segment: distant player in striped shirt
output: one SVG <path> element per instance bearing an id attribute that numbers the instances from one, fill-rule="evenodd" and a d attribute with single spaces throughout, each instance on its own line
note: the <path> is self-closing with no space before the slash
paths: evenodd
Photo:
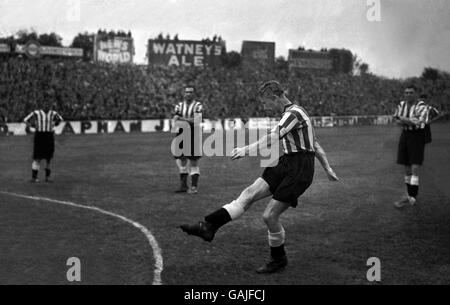
<path id="1" fill-rule="evenodd" d="M 51 161 L 53 158 L 55 148 L 54 135 L 54 127 L 60 124 L 64 120 L 56 111 L 52 110 L 52 101 L 54 97 L 54 93 L 50 91 L 46 93 L 46 100 L 43 109 L 36 110 L 29 114 L 24 120 L 28 127 L 35 126 L 35 131 L 33 152 L 32 175 L 31 183 L 39 182 L 38 177 L 38 173 L 40 169 L 40 164 L 42 160 L 46 160 L 45 179 L 46 182 L 51 182 L 50 178 L 51 174 Z"/>
<path id="2" fill-rule="evenodd" d="M 186 86 L 184 90 L 184 100 L 175 106 L 174 117 L 174 124 L 176 127 L 178 122 L 186 122 L 190 125 L 190 130 L 183 130 L 183 128 L 179 128 L 178 135 L 182 134 L 184 132 L 190 132 L 190 146 L 191 150 L 188 155 L 183 155 L 175 156 L 176 162 L 180 175 L 180 188 L 175 192 L 180 193 L 198 194 L 198 184 L 200 173 L 199 161 L 201 158 L 201 146 L 200 139 L 202 138 L 195 134 L 194 123 L 194 117 L 202 115 L 203 109 L 202 103 L 194 99 L 195 89 L 193 86 Z M 191 188 L 188 187 L 188 176 L 191 175 Z M 185 143 L 181 143 L 180 148 L 182 149 Z M 202 132 L 200 128 L 198 132 Z"/>
<path id="3" fill-rule="evenodd" d="M 279 271 L 287 265 L 287 258 L 284 247 L 285 241 L 285 231 L 279 220 L 281 214 L 291 207 L 297 207 L 298 199 L 312 184 L 314 173 L 314 160 L 317 156 L 331 181 L 339 181 L 336 175 L 330 166 L 325 153 L 317 141 L 311 121 L 306 112 L 303 108 L 294 104 L 287 98 L 283 89 L 277 81 L 269 81 L 262 86 L 259 91 L 259 97 L 265 108 L 282 114 L 282 119 L 269 135 L 246 147 L 233 149 L 232 160 L 240 159 L 261 147 L 282 141 L 284 155 L 280 157 L 278 164 L 274 167 L 266 168 L 261 178 L 257 179 L 254 184 L 244 190 L 237 199 L 211 214 L 205 217 L 205 220 L 192 225 L 182 225 L 181 229 L 190 235 L 198 236 L 207 241 L 211 242 L 219 228 L 243 215 L 256 201 L 272 196 L 271 200 L 265 210 L 263 218 L 268 228 L 268 239 L 271 255 L 271 260 L 256 271 L 260 273 L 271 273 Z"/>
<path id="4" fill-rule="evenodd" d="M 405 167 L 405 181 L 407 189 L 407 196 L 394 204 L 398 209 L 409 205 L 416 205 L 419 188 L 419 169 L 423 163 L 425 147 L 427 140 L 427 136 L 425 128 L 427 123 L 427 118 L 429 114 L 429 107 L 422 101 L 418 100 L 417 88 L 413 85 L 407 87 L 404 92 L 405 100 L 400 102 L 394 115 L 394 120 L 403 128 L 400 138 L 397 157 L 397 163 Z"/>

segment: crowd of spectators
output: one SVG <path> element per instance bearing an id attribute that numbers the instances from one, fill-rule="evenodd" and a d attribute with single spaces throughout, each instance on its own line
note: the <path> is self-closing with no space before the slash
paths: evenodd
<path id="1" fill-rule="evenodd" d="M 210 44 L 213 43 L 225 44 L 225 41 L 221 38 L 223 37 L 217 35 L 217 34 L 212 37 L 213 38 L 207 37 L 200 40 L 204 43 Z M 175 35 L 172 39 L 170 34 L 167 34 L 166 36 L 161 32 L 154 40 L 163 41 L 165 40 L 170 41 L 170 40 L 179 41 L 180 39 L 177 33 Z"/>
<path id="2" fill-rule="evenodd" d="M 46 91 L 51 88 L 56 94 L 55 107 L 67 120 L 126 119 L 140 119 L 167 118 L 171 117 L 174 105 L 182 99 L 182 89 L 185 84 L 195 85 L 197 92 L 197 97 L 205 105 L 205 116 L 210 119 L 232 117 L 264 117 L 265 113 L 256 98 L 258 88 L 264 80 L 276 79 L 286 86 L 289 97 L 305 107 L 311 116 L 348 115 L 375 115 L 392 114 L 396 105 L 401 97 L 405 81 L 386 79 L 372 75 L 356 76 L 341 74 L 319 73 L 307 73 L 274 68 L 261 68 L 247 69 L 240 67 L 231 68 L 193 67 L 152 67 L 132 65 L 112 65 L 70 60 L 41 59 L 37 60 L 9 57 L 0 60 L 0 120 L 11 122 L 21 121 L 29 112 L 39 107 Z M 427 102 L 442 110 L 450 111 L 450 83 L 448 79 L 439 79 L 435 81 L 427 81 L 417 78 L 407 82 L 414 82 L 430 98 Z"/>
<path id="3" fill-rule="evenodd" d="M 109 31 L 101 29 L 97 31 L 97 34 L 103 37 L 111 38 L 118 37 L 132 38 L 132 34 L 131 31 L 126 32 L 124 31 L 118 30 L 120 31 L 115 31 L 111 30 Z"/>

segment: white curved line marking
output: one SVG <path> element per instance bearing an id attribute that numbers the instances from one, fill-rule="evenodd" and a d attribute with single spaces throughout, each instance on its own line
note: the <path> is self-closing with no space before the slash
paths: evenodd
<path id="1" fill-rule="evenodd" d="M 141 231 L 146 237 L 153 251 L 155 262 L 154 266 L 155 266 L 153 285 L 162 285 L 161 274 L 163 270 L 163 260 L 160 247 L 159 247 L 158 243 L 153 235 L 147 228 L 142 225 L 123 216 L 102 209 L 97 207 L 91 206 L 87 206 L 65 201 L 61 201 L 43 197 L 37 197 L 24 195 L 13 193 L 8 192 L 0 191 L 0 195 L 1 194 L 12 196 L 20 198 L 29 199 L 37 201 L 45 201 L 58 204 L 74 207 L 85 209 L 98 212 L 102 214 L 110 216 L 121 220 L 127 223 L 132 225 Z"/>

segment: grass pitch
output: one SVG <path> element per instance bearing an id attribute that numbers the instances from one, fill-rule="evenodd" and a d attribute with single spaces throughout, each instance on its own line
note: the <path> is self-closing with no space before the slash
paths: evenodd
<path id="1" fill-rule="evenodd" d="M 226 157 L 202 158 L 201 163 L 200 193 L 196 195 L 178 195 L 172 192 L 178 187 L 177 169 L 170 153 L 172 135 L 163 133 L 122 135 L 57 136 L 56 156 L 53 165 L 55 184 L 29 184 L 31 159 L 32 137 L 0 137 L 0 190 L 94 206 L 125 216 L 146 226 L 158 240 L 164 260 L 163 284 L 366 284 L 367 258 L 374 257 L 381 259 L 382 284 L 450 284 L 450 123 L 433 125 L 433 143 L 427 146 L 425 163 L 420 176 L 421 182 L 418 206 L 398 211 L 392 204 L 404 194 L 403 169 L 394 163 L 400 130 L 394 127 L 359 127 L 316 130 L 321 143 L 341 180 L 338 184 L 329 182 L 317 161 L 315 182 L 302 198 L 298 208 L 287 211 L 282 220 L 287 233 L 287 250 L 290 261 L 288 268 L 281 274 L 259 276 L 253 271 L 268 258 L 267 233 L 261 216 L 268 200 L 258 202 L 240 219 L 220 230 L 212 244 L 185 235 L 177 228 L 182 223 L 200 220 L 206 214 L 231 201 L 263 172 L 256 157 L 233 162 Z M 153 253 L 145 237 L 139 230 L 117 219 L 89 211 L 42 201 L 33 201 L 0 194 L 0 284 L 68 284 L 66 277 L 68 257 L 78 257 L 81 261 L 82 284 L 152 284 L 154 269 Z"/>

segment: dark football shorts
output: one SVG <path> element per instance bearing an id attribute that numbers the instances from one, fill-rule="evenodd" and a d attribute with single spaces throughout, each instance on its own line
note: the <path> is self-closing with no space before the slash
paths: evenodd
<path id="1" fill-rule="evenodd" d="M 55 145 L 54 134 L 53 132 L 36 132 L 34 138 L 33 160 L 50 160 L 53 158 L 55 149 Z"/>
<path id="2" fill-rule="evenodd" d="M 426 124 L 425 127 L 425 143 L 427 144 L 432 143 L 432 139 L 431 126 L 428 124 Z"/>
<path id="3" fill-rule="evenodd" d="M 175 160 L 176 159 L 180 159 L 199 160 L 202 156 L 202 146 L 201 139 L 200 135 L 197 135 L 197 139 L 194 141 L 195 137 L 195 133 L 193 132 L 194 128 L 192 127 L 191 126 L 190 137 L 190 152 L 188 155 L 182 154 L 178 156 L 174 155 Z M 186 143 L 182 142 L 178 145 L 180 149 L 183 149 L 185 144 Z M 181 127 L 180 129 L 177 136 L 179 136 L 183 133 L 183 129 Z M 197 153 L 195 150 L 195 146 L 193 145 L 197 145 Z"/>
<path id="4" fill-rule="evenodd" d="M 298 198 L 309 188 L 312 183 L 314 175 L 314 168 L 315 154 L 311 152 L 302 152 L 282 156 L 279 161 L 278 165 L 274 167 L 266 168 L 262 176 L 262 177 L 268 184 L 274 200 L 290 204 L 294 209 L 298 204 Z"/>
<path id="5" fill-rule="evenodd" d="M 421 129 L 422 130 L 403 130 L 402 134 L 401 134 L 398 148 L 397 163 L 401 165 L 422 165 L 424 160 L 424 155 L 426 142 L 427 138 L 425 130 Z"/>

